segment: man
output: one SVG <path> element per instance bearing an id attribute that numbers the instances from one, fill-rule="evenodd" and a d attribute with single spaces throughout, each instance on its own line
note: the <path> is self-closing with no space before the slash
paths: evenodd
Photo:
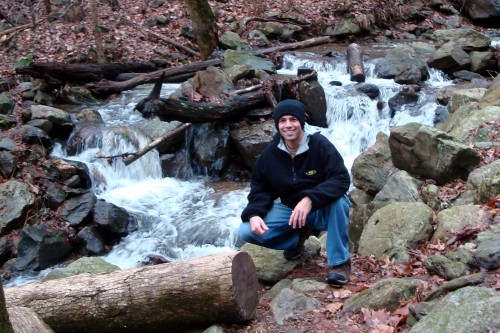
<path id="1" fill-rule="evenodd" d="M 243 210 L 241 217 L 243 221 L 239 229 L 239 236 L 244 241 L 273 249 L 284 250 L 283 254 L 287 260 L 300 259 L 305 241 L 311 231 L 327 231 L 326 253 L 330 268 L 326 278 L 329 283 L 336 286 L 342 286 L 349 281 L 350 268 L 348 231 L 350 202 L 346 194 L 350 185 L 350 178 L 341 156 L 333 144 L 325 137 L 319 133 L 312 134 L 304 132 L 305 120 L 305 107 L 300 101 L 290 99 L 279 102 L 274 109 L 274 120 L 278 131 L 273 140 L 264 150 L 254 165 L 247 207 Z M 281 202 L 274 202 L 278 197 Z"/>

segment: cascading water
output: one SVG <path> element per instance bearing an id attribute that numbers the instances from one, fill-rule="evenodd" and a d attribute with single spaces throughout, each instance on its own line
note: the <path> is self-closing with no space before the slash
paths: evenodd
<path id="1" fill-rule="evenodd" d="M 202 177 L 194 177 L 188 180 L 161 177 L 159 154 L 153 150 L 127 167 L 117 158 L 111 164 L 101 156 L 111 156 L 135 151 L 149 143 L 140 133 L 133 130 L 133 125 L 144 121 L 139 113 L 133 110 L 137 102 L 149 94 L 151 86 L 147 85 L 122 94 L 120 99 L 102 107 L 99 111 L 107 126 L 96 140 L 90 142 L 78 156 L 65 156 L 62 149 L 55 149 L 53 155 L 85 162 L 92 171 L 94 191 L 99 198 L 126 209 L 138 218 L 139 229 L 126 237 L 107 254 L 104 259 L 122 268 L 136 267 L 150 254 L 159 254 L 171 260 L 187 259 L 236 250 L 236 233 L 249 189 L 247 184 L 215 181 Z M 311 128 L 321 132 L 334 143 L 345 159 L 346 166 L 350 169 L 355 158 L 365 149 L 374 143 L 376 134 L 381 131 L 388 134 L 391 126 L 414 122 L 432 125 L 436 106 L 433 91 L 438 87 L 451 84 L 440 72 L 430 70 L 431 76 L 419 101 L 411 108 L 400 110 L 392 119 L 387 105 L 379 110 L 376 101 L 355 90 L 356 83 L 350 81 L 345 60 L 326 59 L 312 54 L 298 53 L 285 55 L 283 74 L 296 74 L 298 67 L 314 68 L 318 73 L 318 80 L 324 88 L 327 98 L 327 114 L 328 128 Z M 367 78 L 366 82 L 376 85 L 380 90 L 380 100 L 386 101 L 400 90 L 401 86 L 392 80 L 378 79 L 373 76 L 374 63 L 365 63 Z M 179 85 L 164 84 L 162 94 L 163 98 L 167 96 Z M 330 85 L 330 81 L 340 81 L 342 86 Z M 22 284 L 12 280 L 9 285 Z"/>

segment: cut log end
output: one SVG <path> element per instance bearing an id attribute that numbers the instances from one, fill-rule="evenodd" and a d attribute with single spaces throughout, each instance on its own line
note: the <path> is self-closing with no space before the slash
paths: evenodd
<path id="1" fill-rule="evenodd" d="M 238 252 L 233 259 L 232 272 L 232 282 L 233 282 L 235 298 L 241 319 L 244 321 L 250 320 L 254 317 L 258 302 L 258 292 L 259 287 L 255 264 L 248 253 L 244 252 Z"/>

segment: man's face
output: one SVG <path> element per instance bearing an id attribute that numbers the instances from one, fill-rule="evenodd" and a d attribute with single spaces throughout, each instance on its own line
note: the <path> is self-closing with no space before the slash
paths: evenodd
<path id="1" fill-rule="evenodd" d="M 304 133 L 300 123 L 299 119 L 291 115 L 284 115 L 279 119 L 278 124 L 278 128 L 281 135 L 286 141 L 300 141 Z"/>

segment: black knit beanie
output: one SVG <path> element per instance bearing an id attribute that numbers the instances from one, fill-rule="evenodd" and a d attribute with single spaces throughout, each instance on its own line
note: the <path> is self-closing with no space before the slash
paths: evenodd
<path id="1" fill-rule="evenodd" d="M 278 129 L 278 123 L 280 118 L 285 115 L 290 115 L 296 117 L 299 121 L 301 125 L 302 129 L 304 129 L 305 121 L 306 120 L 305 107 L 300 101 L 292 99 L 288 99 L 282 101 L 277 104 L 273 112 L 274 119 L 276 128 Z"/>

